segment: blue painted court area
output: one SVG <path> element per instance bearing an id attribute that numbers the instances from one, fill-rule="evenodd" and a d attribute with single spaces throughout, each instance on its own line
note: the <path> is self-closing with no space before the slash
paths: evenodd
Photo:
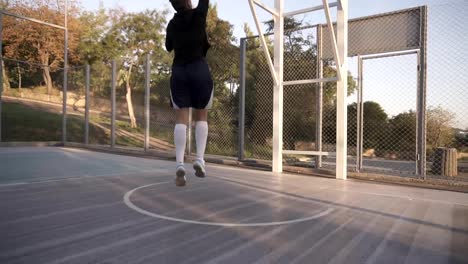
<path id="1" fill-rule="evenodd" d="M 422 263 L 468 263 L 468 194 L 352 181 L 346 181 L 288 174 L 275 175 L 269 172 L 208 164 L 208 178 L 197 179 L 189 166 L 188 185 L 182 188 L 174 186 L 174 162 L 125 156 L 65 148 L 0 148 L 0 263 Z"/>

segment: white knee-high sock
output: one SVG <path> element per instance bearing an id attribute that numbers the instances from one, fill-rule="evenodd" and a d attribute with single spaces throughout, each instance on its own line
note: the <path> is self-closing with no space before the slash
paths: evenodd
<path id="1" fill-rule="evenodd" d="M 197 159 L 204 161 L 204 155 L 206 147 L 208 134 L 208 123 L 205 121 L 197 121 L 196 124 L 196 143 Z"/>
<path id="2" fill-rule="evenodd" d="M 177 124 L 175 125 L 174 134 L 174 141 L 176 148 L 176 158 L 177 164 L 183 164 L 184 162 L 184 158 L 186 143 L 186 137 L 187 125 L 183 124 Z"/>

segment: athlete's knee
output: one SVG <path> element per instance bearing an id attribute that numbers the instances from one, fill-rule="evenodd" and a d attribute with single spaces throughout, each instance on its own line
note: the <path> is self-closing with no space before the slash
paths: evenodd
<path id="1" fill-rule="evenodd" d="M 183 124 L 188 125 L 189 117 L 189 108 L 183 108 L 179 109 L 175 109 L 176 115 L 176 124 Z"/>
<path id="2" fill-rule="evenodd" d="M 194 110 L 194 115 L 195 121 L 207 121 L 208 111 L 209 110 L 203 109 L 198 109 Z"/>

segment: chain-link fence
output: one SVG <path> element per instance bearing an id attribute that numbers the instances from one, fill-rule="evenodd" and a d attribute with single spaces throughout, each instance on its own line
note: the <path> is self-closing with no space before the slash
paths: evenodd
<path id="1" fill-rule="evenodd" d="M 468 77 L 464 70 L 468 56 L 467 46 L 468 42 L 468 36 L 463 33 L 468 31 L 468 22 L 466 18 L 468 14 L 468 6 L 465 1 L 453 1 L 448 3 L 428 7 L 428 18 L 427 79 L 426 137 L 427 157 L 427 173 L 432 177 L 445 177 L 449 176 L 453 179 L 459 179 L 468 180 L 468 94 L 467 90 L 468 84 Z"/>
<path id="2" fill-rule="evenodd" d="M 207 59 L 212 75 L 214 86 L 214 95 L 213 106 L 208 115 L 209 129 L 209 139 L 206 152 L 209 154 L 229 156 L 234 157 L 238 155 L 238 109 L 239 66 L 240 64 L 240 52 L 238 47 L 232 47 L 228 50 L 224 50 L 214 47 L 209 53 Z M 194 140 L 191 146 L 195 146 Z M 195 138 L 194 133 L 191 139 Z M 192 129 L 193 133 L 196 130 Z"/>
<path id="3" fill-rule="evenodd" d="M 89 144 L 100 145 L 110 145 L 111 125 L 111 102 L 110 98 L 111 94 L 111 83 L 112 77 L 111 64 L 102 62 L 103 63 L 96 63 L 90 66 L 89 83 L 90 83 L 89 92 L 89 103 L 88 101 L 89 109 Z"/>
<path id="4" fill-rule="evenodd" d="M 3 77 L 4 82 L 2 98 L 2 140 L 7 142 L 14 141 L 24 142 L 33 141 L 53 141 L 57 142 L 62 140 L 62 109 L 63 69 L 50 67 L 38 64 L 13 59 L 3 58 L 3 66 L 4 70 Z"/>
<path id="5" fill-rule="evenodd" d="M 314 151 L 317 149 L 316 140 L 317 109 L 316 108 L 317 89 L 318 85 L 314 84 L 309 84 L 305 85 L 284 86 L 283 140 L 283 145 L 286 150 Z M 286 31 L 284 42 L 284 80 L 287 81 L 314 79 L 318 78 L 317 37 L 317 27 L 306 27 L 301 30 L 293 31 Z M 313 157 L 303 157 L 295 155 L 286 155 L 283 162 L 288 165 L 302 164 L 306 162 L 313 163 Z"/>
<path id="6" fill-rule="evenodd" d="M 245 84 L 245 158 L 250 159 L 270 160 L 272 156 L 273 114 L 273 79 L 268 67 L 267 61 L 261 49 L 260 43 L 258 38 L 251 38 L 246 41 L 245 64 L 246 69 Z M 269 42 L 272 42 L 270 36 Z"/>
<path id="7" fill-rule="evenodd" d="M 350 21 L 350 56 L 348 84 L 348 163 L 350 171 L 414 177 L 438 177 L 457 176 L 450 179 L 468 179 L 468 154 L 467 86 L 468 80 L 463 71 L 464 62 L 468 60 L 466 49 L 467 37 L 462 34 L 468 27 L 464 18 L 468 13 L 468 7 L 462 0 L 401 11 Z M 246 51 L 242 53 L 245 63 L 241 64 L 241 48 L 233 45 L 225 49 L 213 47 L 207 58 L 213 76 L 215 96 L 212 109 L 209 113 L 209 139 L 206 153 L 232 157 L 238 156 L 241 148 L 245 159 L 272 160 L 273 116 L 273 80 L 258 38 L 250 37 L 245 39 Z M 121 60 L 116 62 L 113 86 L 112 62 L 102 62 L 91 65 L 89 107 L 89 143 L 95 145 L 112 145 L 112 123 L 115 129 L 115 146 L 143 149 L 145 140 L 145 62 L 141 59 L 131 64 Z M 2 141 L 61 141 L 63 70 L 4 58 L 4 83 L 2 125 Z M 288 150 L 329 152 L 319 157 L 312 155 L 284 155 L 284 165 L 331 169 L 335 168 L 336 134 L 336 82 L 290 86 L 284 87 L 284 112 L 283 149 Z M 336 76 L 336 64 L 330 57 L 331 51 L 325 24 L 285 31 L 284 80 L 289 81 Z M 161 151 L 174 151 L 173 131 L 176 113 L 170 108 L 170 86 L 171 66 L 152 58 L 150 76 L 149 149 Z M 68 74 L 68 106 L 67 141 L 84 143 L 86 67 L 71 67 Z M 191 123 L 188 149 L 195 154 L 194 122 Z M 245 67 L 245 86 L 241 87 L 239 72 Z M 113 122 L 112 87 L 115 87 L 115 122 Z M 267 36 L 268 47 L 273 51 L 273 36 Z M 245 102 L 239 102 L 241 89 L 245 91 Z M 239 116 L 240 105 L 245 106 L 245 116 Z M 243 123 L 244 134 L 240 135 L 239 123 Z M 243 146 L 239 138 L 245 138 Z"/>
<path id="8" fill-rule="evenodd" d="M 376 172 L 409 176 L 417 174 L 417 136 L 416 129 L 418 124 L 417 107 L 418 73 L 417 52 L 410 55 L 368 57 L 361 62 L 362 70 L 362 83 L 360 88 L 363 96 L 359 100 L 362 111 L 362 131 L 358 132 L 362 137 L 362 149 L 360 155 L 361 162 L 357 167 L 360 172 Z M 351 106 L 349 115 L 356 115 L 356 110 Z"/>
<path id="9" fill-rule="evenodd" d="M 152 66 L 153 70 L 152 73 L 150 103 L 150 148 L 160 151 L 171 151 L 175 149 L 173 137 L 174 137 L 174 127 L 176 119 L 175 112 L 170 106 L 170 89 L 171 67 L 170 65 L 158 63 L 153 63 Z"/>
<path id="10" fill-rule="evenodd" d="M 350 21 L 350 58 L 348 85 L 348 165 L 350 171 L 417 177 L 428 175 L 450 176 L 447 167 L 453 166 L 458 175 L 457 179 L 463 179 L 466 172 L 466 148 L 468 120 L 464 120 L 468 109 L 461 102 L 468 101 L 463 92 L 467 82 L 460 67 L 467 58 L 465 50 L 466 36 L 458 34 L 468 28 L 467 24 L 463 19 L 468 12 L 468 6 L 458 0 L 450 3 L 399 11 Z M 320 149 L 331 154 L 320 159 L 305 155 L 284 155 L 284 163 L 290 165 L 333 169 L 335 165 L 333 154 L 336 150 L 336 87 L 334 83 L 284 87 L 284 112 L 283 149 L 288 150 L 312 151 Z M 246 139 L 245 146 L 247 158 L 271 160 L 273 82 L 257 38 L 248 38 L 247 43 L 246 64 Z M 284 81 L 336 76 L 335 63 L 331 59 L 331 48 L 326 26 L 322 26 L 322 68 L 318 64 L 317 26 L 286 32 L 285 37 Z M 456 148 L 456 153 L 451 152 L 450 148 Z M 447 161 L 453 156 L 455 161 Z M 270 36 L 269 45 L 273 42 Z"/>
<path id="11" fill-rule="evenodd" d="M 85 121 L 84 123 L 85 115 L 85 85 L 86 77 L 85 79 L 86 71 L 85 66 L 78 66 L 76 67 L 70 67 L 68 71 L 68 76 L 67 80 L 68 82 L 67 91 L 68 89 L 67 98 L 68 109 L 67 114 L 68 114 L 67 123 L 67 131 L 71 131 L 67 134 L 67 141 L 72 142 L 83 143 L 85 139 Z M 63 81 L 62 84 L 63 87 Z"/>
<path id="12" fill-rule="evenodd" d="M 145 66 L 143 60 L 135 61 L 133 58 L 129 60 L 120 60 L 116 61 L 115 105 L 116 109 L 115 132 L 115 142 L 116 146 L 120 146 L 138 148 L 142 149 L 144 146 L 144 120 L 145 78 Z"/>
<path id="13" fill-rule="evenodd" d="M 336 83 L 293 85 L 284 87 L 283 140 L 283 146 L 284 150 L 303 151 L 315 151 L 334 152 L 336 148 Z M 245 158 L 271 160 L 272 156 L 273 102 L 273 81 L 258 38 L 247 39 L 246 56 L 246 102 L 245 131 L 246 135 L 245 148 Z M 296 30 L 286 30 L 284 42 L 284 81 L 290 81 L 336 77 L 336 72 L 334 68 L 334 59 L 320 59 L 317 47 L 318 26 L 306 26 Z M 284 164 L 296 166 L 317 167 L 315 156 L 289 154 L 284 156 Z M 334 157 L 324 157 L 320 166 L 334 166 Z M 273 42 L 272 36 L 268 36 L 268 42 L 271 46 Z"/>

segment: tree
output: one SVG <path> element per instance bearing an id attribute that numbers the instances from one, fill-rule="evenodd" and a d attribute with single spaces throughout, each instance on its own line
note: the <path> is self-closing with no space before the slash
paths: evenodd
<path id="1" fill-rule="evenodd" d="M 110 30 L 103 40 L 106 45 L 112 47 L 108 50 L 114 51 L 116 56 L 121 57 L 123 69 L 119 74 L 119 83 L 125 85 L 126 91 L 126 99 L 132 128 L 136 128 L 137 126 L 132 100 L 132 95 L 133 83 L 132 75 L 142 59 L 144 54 L 159 54 L 163 52 L 162 44 L 164 39 L 162 33 L 166 20 L 166 12 L 159 12 L 155 10 L 145 10 L 147 11 L 136 13 L 128 13 L 123 15 L 118 22 L 112 25 Z"/>
<path id="2" fill-rule="evenodd" d="M 384 110 L 378 103 L 369 101 L 364 103 L 363 108 L 364 121 L 363 134 L 364 139 L 363 142 L 363 148 L 379 148 L 382 144 L 385 139 L 388 117 Z"/>
<path id="3" fill-rule="evenodd" d="M 8 91 L 10 88 L 10 84 L 6 69 L 5 68 L 5 64 L 3 60 L 2 61 L 2 73 L 0 73 L 3 77 L 3 81 L 2 85 L 3 91 Z M 3 1 L 1 2 L 0 3 L 0 9 L 7 9 L 9 5 L 9 2 L 7 1 Z M 7 43 L 1 43 L 3 44 L 2 47 L 4 49 L 0 50 L 0 51 L 4 57 L 5 52 L 4 51 L 5 45 Z M 4 41 L 3 39 L 2 41 Z"/>
<path id="4" fill-rule="evenodd" d="M 381 148 L 386 139 L 385 135 L 388 133 L 388 117 L 383 108 L 378 103 L 371 101 L 363 102 L 363 147 L 367 149 L 371 148 L 376 149 Z M 324 131 L 323 140 L 327 143 L 336 143 L 336 107 L 332 106 L 327 106 L 325 110 L 323 130 Z M 348 105 L 348 128 L 347 132 L 348 138 L 348 146 L 356 146 L 357 132 L 357 103 Z"/>
<path id="5" fill-rule="evenodd" d="M 232 44 L 235 39 L 233 35 L 233 27 L 230 23 L 219 18 L 216 5 L 212 5 L 209 9 L 207 17 L 207 32 L 211 48 L 207 55 L 207 61 L 210 67 L 215 85 L 215 94 L 219 98 L 227 98 L 233 94 L 226 87 L 226 83 L 231 83 L 234 79 L 237 82 L 239 74 L 239 59 L 240 53 L 239 48 Z"/>
<path id="6" fill-rule="evenodd" d="M 111 50 L 104 45 L 103 44 L 103 40 L 105 36 L 109 31 L 111 26 L 110 20 L 110 16 L 105 9 L 101 8 L 95 12 L 86 11 L 82 13 L 79 19 L 82 27 L 83 32 L 78 45 L 79 49 L 79 55 L 82 61 L 91 64 L 105 60 L 109 60 L 111 56 Z M 113 10 L 109 11 L 113 13 Z"/>
<path id="7" fill-rule="evenodd" d="M 236 146 L 235 130 L 237 126 L 237 115 L 234 113 L 238 105 L 237 96 L 233 87 L 238 87 L 239 73 L 239 62 L 240 52 L 239 47 L 233 44 L 234 39 L 233 32 L 233 25 L 226 21 L 219 18 L 216 5 L 211 5 L 208 11 L 207 20 L 207 33 L 211 48 L 208 52 L 206 59 L 210 67 L 214 84 L 214 91 L 213 108 L 208 113 L 211 124 L 217 124 L 210 128 L 212 140 L 208 147 L 209 151 L 219 154 L 227 154 L 232 155 Z M 222 144 L 220 149 L 217 147 L 215 142 Z"/>
<path id="8" fill-rule="evenodd" d="M 453 143 L 455 138 L 453 127 L 453 122 L 455 118 L 455 114 L 448 110 L 444 109 L 440 106 L 436 107 L 429 107 L 427 111 L 427 142 L 428 146 L 433 148 L 442 147 L 446 147 Z"/>
<path id="9" fill-rule="evenodd" d="M 415 160 L 416 142 L 416 113 L 413 111 L 409 111 L 407 112 L 401 113 L 395 116 L 389 120 L 388 131 L 385 138 L 379 149 L 376 150 L 377 154 L 381 156 L 385 153 L 390 151 L 396 153 L 398 159 L 411 160 Z"/>
<path id="10" fill-rule="evenodd" d="M 39 63 L 43 65 L 42 70 L 42 76 L 49 95 L 52 90 L 52 82 L 51 73 L 57 70 L 63 65 L 64 55 L 64 31 L 24 20 L 17 20 L 9 17 L 5 19 L 4 29 L 5 49 L 5 56 L 14 59 L 24 60 L 31 63 Z M 29 17 L 39 19 L 47 18 L 47 22 L 60 25 L 64 25 L 64 1 L 45 0 L 41 1 L 28 0 L 26 1 L 12 1 L 12 4 L 8 7 L 8 11 Z M 69 41 L 70 61 L 76 61 L 76 50 L 80 32 L 80 28 L 77 18 L 78 12 L 78 8 L 72 4 L 69 10 L 69 19 L 68 23 L 69 33 Z"/>
<path id="11" fill-rule="evenodd" d="M 260 48 L 260 42 L 258 38 L 252 38 L 254 35 L 246 23 L 243 28 L 247 36 L 250 37 L 247 41 L 246 54 L 246 76 L 245 99 L 245 110 L 246 116 L 245 124 L 247 137 L 257 145 L 262 145 L 266 144 L 266 140 L 272 136 L 272 129 L 265 129 L 265 126 L 272 126 L 273 92 L 272 94 L 273 81 L 264 54 Z M 273 48 L 271 41 L 267 38 L 268 49 L 272 52 Z"/>

